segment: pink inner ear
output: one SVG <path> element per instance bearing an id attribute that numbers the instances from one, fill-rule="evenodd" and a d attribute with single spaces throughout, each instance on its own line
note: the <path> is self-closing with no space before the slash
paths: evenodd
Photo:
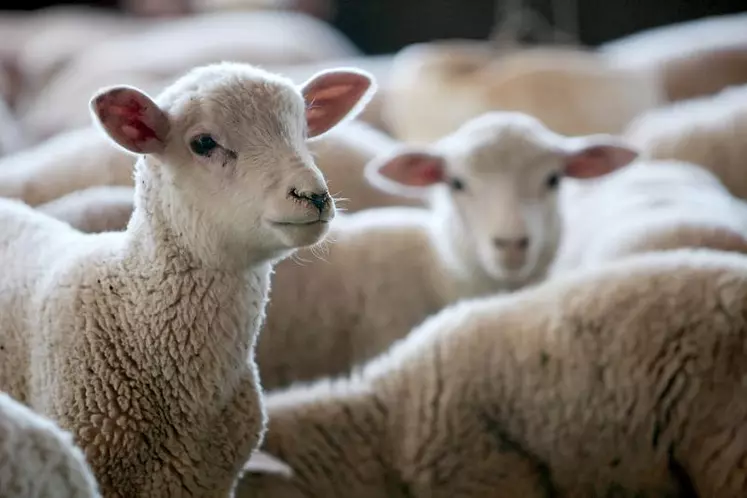
<path id="1" fill-rule="evenodd" d="M 165 115 L 151 99 L 134 89 L 124 88 L 117 88 L 101 94 L 94 99 L 94 108 L 103 126 L 115 141 L 132 152 L 143 153 L 151 153 L 163 150 L 168 132 L 168 121 Z"/>
<path id="2" fill-rule="evenodd" d="M 570 177 L 581 179 L 586 179 L 599 177 L 610 173 L 625 166 L 637 158 L 638 153 L 635 151 L 626 147 L 615 145 L 596 145 L 589 147 L 569 156 L 565 166 L 565 174 Z"/>
<path id="3" fill-rule="evenodd" d="M 306 84 L 302 91 L 307 108 L 306 115 L 309 137 L 314 137 L 324 133 L 336 125 L 352 111 L 369 89 L 372 83 L 371 79 L 364 75 L 355 72 L 341 71 L 334 71 L 321 74 Z"/>
<path id="4" fill-rule="evenodd" d="M 443 161 L 440 157 L 428 154 L 420 153 L 410 153 L 397 156 L 380 168 L 380 174 L 403 185 L 417 187 L 427 187 L 444 180 L 444 166 Z"/>

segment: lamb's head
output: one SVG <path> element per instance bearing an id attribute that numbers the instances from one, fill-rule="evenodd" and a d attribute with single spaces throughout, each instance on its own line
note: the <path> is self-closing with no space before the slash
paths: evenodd
<path id="1" fill-rule="evenodd" d="M 329 195 L 324 177 L 313 161 L 306 142 L 322 135 L 346 118 L 354 116 L 374 91 L 373 78 L 364 72 L 345 68 L 320 72 L 298 87 L 287 79 L 245 64 L 222 63 L 195 68 L 167 88 L 154 100 L 137 88 L 122 86 L 103 89 L 90 101 L 94 118 L 114 142 L 129 151 L 143 156 L 137 166 L 137 208 L 160 214 L 163 227 L 190 250 L 206 254 L 221 254 L 223 258 L 237 257 L 252 260 L 277 257 L 295 248 L 316 243 L 327 233 L 329 221 L 335 216 L 335 202 Z"/>
<path id="2" fill-rule="evenodd" d="M 398 150 L 369 164 L 366 171 L 370 181 L 381 189 L 406 195 L 429 195 L 433 209 L 447 222 L 444 244 L 451 243 L 461 258 L 469 258 L 491 278 L 505 282 L 519 284 L 546 270 L 557 250 L 561 228 L 558 204 L 558 189 L 563 177 L 584 179 L 600 177 L 631 163 L 637 156 L 637 152 L 615 137 L 604 135 L 580 137 L 566 137 L 552 132 L 536 119 L 524 114 L 512 112 L 490 112 L 468 122 L 452 134 L 427 147 L 409 147 Z"/>

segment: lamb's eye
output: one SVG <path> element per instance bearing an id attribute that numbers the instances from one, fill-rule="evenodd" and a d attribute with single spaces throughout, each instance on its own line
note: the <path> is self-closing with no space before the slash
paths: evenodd
<path id="1" fill-rule="evenodd" d="M 456 178 L 452 178 L 450 181 L 450 185 L 453 190 L 458 191 L 464 190 L 465 186 L 463 182 L 460 179 Z"/>
<path id="2" fill-rule="evenodd" d="M 219 146 L 217 142 L 209 135 L 204 134 L 196 137 L 190 142 L 190 147 L 193 152 L 198 155 L 203 156 L 210 156 L 211 152 Z"/>
<path id="3" fill-rule="evenodd" d="M 553 189 L 557 188 L 560 182 L 561 177 L 560 173 L 556 172 L 550 174 L 547 179 L 546 182 L 547 187 L 552 190 Z"/>

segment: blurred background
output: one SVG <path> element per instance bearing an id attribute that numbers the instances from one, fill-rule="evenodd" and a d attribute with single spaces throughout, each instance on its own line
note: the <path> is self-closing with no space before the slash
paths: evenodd
<path id="1" fill-rule="evenodd" d="M 56 5 L 82 5 L 146 16 L 184 14 L 213 4 L 218 8 L 242 8 L 280 7 L 303 11 L 319 17 L 329 22 L 348 37 L 365 53 L 374 54 L 393 52 L 408 44 L 443 38 L 484 38 L 490 33 L 497 9 L 510 2 L 491 0 L 248 0 L 201 1 L 179 0 L 78 0 L 62 2 L 31 0 L 6 1 L 2 3 L 4 9 L 28 11 Z M 558 8 L 574 16 L 580 40 L 584 44 L 595 45 L 648 28 L 720 14 L 735 13 L 747 9 L 745 0 L 565 0 L 525 0 L 524 4 L 556 23 L 563 19 L 556 19 Z"/>

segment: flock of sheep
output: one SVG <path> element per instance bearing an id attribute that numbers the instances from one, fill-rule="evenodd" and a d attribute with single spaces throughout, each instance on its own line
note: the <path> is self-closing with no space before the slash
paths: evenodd
<path id="1" fill-rule="evenodd" d="M 38 29 L 39 18 L 0 20 L 0 28 L 17 35 L 6 74 L 3 146 L 0 167 L 0 429 L 0 497 L 450 498 L 455 497 L 747 497 L 747 102 L 747 16 L 702 21 L 624 40 L 598 51 L 563 48 L 518 49 L 507 54 L 477 42 L 437 43 L 406 48 L 383 72 L 381 61 L 344 59 L 356 55 L 339 34 L 302 16 L 267 12 L 210 14 L 154 25 L 74 10 L 48 12 L 49 34 Z M 53 36 L 72 35 L 87 22 L 96 47 L 73 40 L 51 49 Z M 266 35 L 273 23 L 290 37 L 280 44 L 238 29 L 244 20 Z M 669 44 L 672 38 L 691 43 L 674 54 L 641 49 Z M 230 35 L 199 39 L 208 26 L 223 26 Z"/>

